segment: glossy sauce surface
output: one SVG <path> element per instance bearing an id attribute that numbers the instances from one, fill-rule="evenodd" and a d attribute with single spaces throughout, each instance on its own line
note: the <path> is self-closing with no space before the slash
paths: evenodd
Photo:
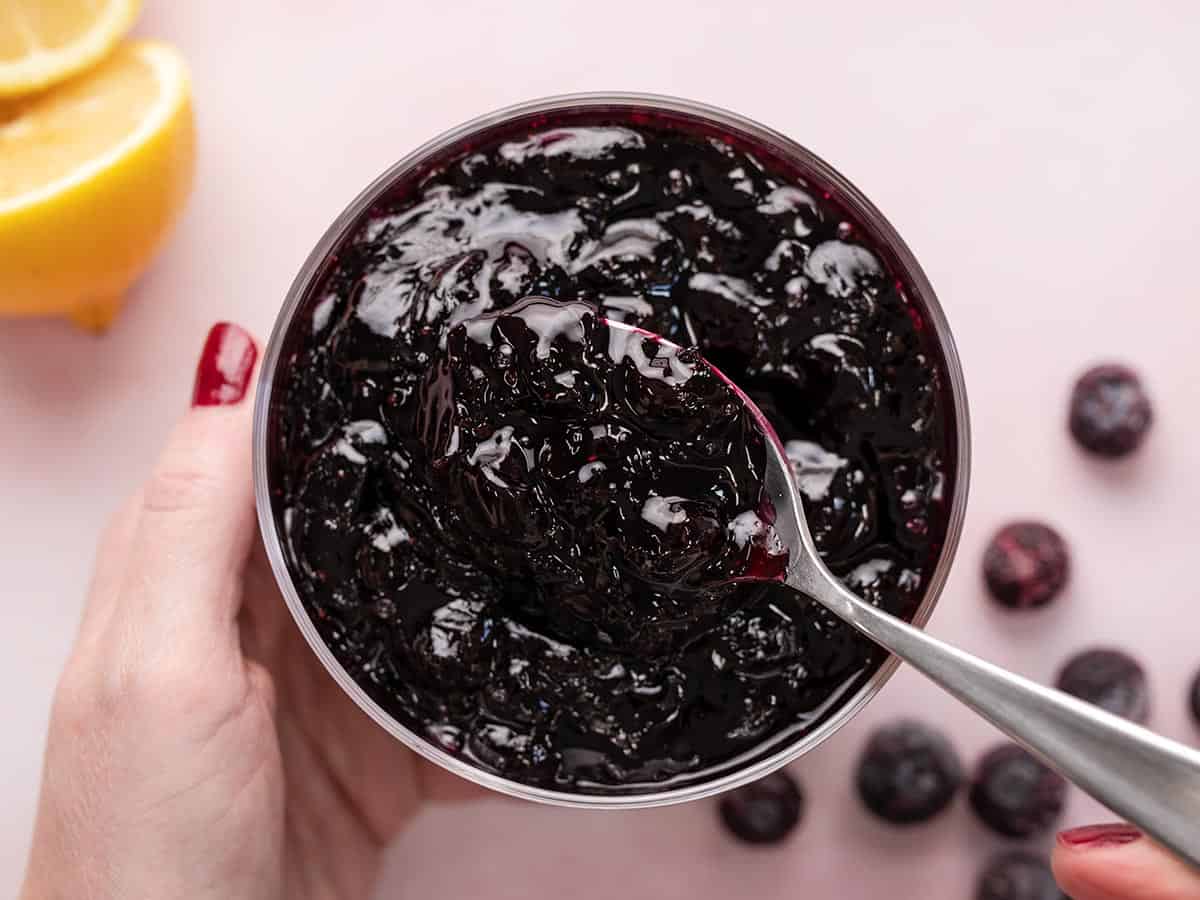
<path id="1" fill-rule="evenodd" d="M 455 326 L 420 390 L 418 425 L 438 498 L 443 546 L 509 588 L 510 604 L 527 624 L 581 646 L 650 658 L 685 646 L 763 592 L 761 584 L 732 584 L 737 578 L 781 578 L 789 556 L 771 527 L 775 514 L 763 490 L 766 437 L 735 393 L 698 355 L 604 320 L 587 304 L 530 297 L 499 313 L 484 314 Z"/>
<path id="2" fill-rule="evenodd" d="M 712 495 L 716 466 L 683 473 L 705 449 L 704 429 L 739 427 L 716 393 L 674 411 L 662 394 L 598 419 L 584 371 L 558 336 L 545 349 L 564 356 L 551 367 L 525 367 L 522 388 L 472 396 L 473 365 L 494 387 L 502 344 L 537 355 L 540 332 L 520 316 L 494 316 L 530 294 L 581 304 L 699 349 L 758 403 L 781 436 L 795 467 L 813 534 L 829 566 L 859 593 L 905 617 L 915 611 L 944 541 L 952 429 L 937 346 L 886 257 L 821 189 L 753 147 L 643 115 L 592 112 L 595 121 L 543 122 L 480 138 L 371 210 L 331 262 L 295 323 L 273 402 L 271 482 L 294 581 L 319 632 L 347 671 L 394 717 L 441 747 L 511 779 L 539 786 L 601 792 L 699 776 L 810 728 L 879 664 L 880 655 L 825 612 L 775 587 L 715 587 L 705 569 L 738 514 L 755 511 L 737 477 L 725 477 L 725 501 Z M 639 471 L 625 429 L 659 469 Z M 754 447 L 744 434 L 725 433 L 721 452 Z M 585 511 L 598 509 L 617 524 L 587 527 Z M 622 468 L 622 481 L 605 480 L 598 463 Z"/>

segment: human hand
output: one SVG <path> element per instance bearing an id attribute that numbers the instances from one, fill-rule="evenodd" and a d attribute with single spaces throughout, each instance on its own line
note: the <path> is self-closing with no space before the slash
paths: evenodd
<path id="1" fill-rule="evenodd" d="M 1200 900 L 1200 874 L 1175 858 L 1145 837 L 1134 827 L 1122 824 L 1076 827 L 1059 835 L 1052 859 L 1055 876 L 1064 891 L 1074 900 Z"/>
<path id="2" fill-rule="evenodd" d="M 152 477 L 118 514 L 100 547 L 80 633 L 57 690 L 50 726 L 39 811 L 23 898 L 222 898 L 340 898 L 366 897 L 376 876 L 382 849 L 427 799 L 447 798 L 467 787 L 419 761 L 353 705 L 318 663 L 289 618 L 257 539 L 251 469 L 251 385 L 257 350 L 252 337 L 235 325 L 217 325 L 209 335 L 198 367 L 193 406 L 177 427 Z"/>

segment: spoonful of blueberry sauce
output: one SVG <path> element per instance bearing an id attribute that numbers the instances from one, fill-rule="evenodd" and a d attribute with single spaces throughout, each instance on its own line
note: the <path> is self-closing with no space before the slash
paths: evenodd
<path id="1" fill-rule="evenodd" d="M 530 567 L 531 547 L 565 547 L 544 574 L 540 614 L 573 640 L 614 645 L 636 653 L 689 641 L 739 605 L 746 592 L 766 584 L 783 584 L 827 609 L 876 644 L 907 662 L 1097 799 L 1195 866 L 1200 866 L 1200 753 L 1062 692 L 1048 688 L 947 644 L 856 596 L 824 565 L 810 533 L 791 464 L 772 427 L 750 398 L 698 353 L 633 326 L 599 316 L 586 304 L 530 298 L 510 308 L 464 321 L 450 331 L 447 360 L 431 373 L 424 419 L 425 441 L 446 461 L 444 486 L 460 510 L 501 527 L 508 537 L 485 548 L 487 564 L 502 574 Z M 534 468 L 555 472 L 555 454 L 517 445 L 503 419 L 518 410 L 552 448 L 588 433 L 597 450 L 583 467 L 552 482 L 531 480 Z M 456 452 L 462 428 L 494 435 L 467 456 Z"/>

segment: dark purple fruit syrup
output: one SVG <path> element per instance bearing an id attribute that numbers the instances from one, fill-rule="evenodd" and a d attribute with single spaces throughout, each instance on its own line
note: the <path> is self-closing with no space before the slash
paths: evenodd
<path id="1" fill-rule="evenodd" d="M 695 349 L 682 349 L 604 320 L 587 304 L 530 297 L 502 311 L 467 320 L 449 330 L 446 349 L 421 385 L 418 424 L 442 510 L 443 547 L 503 584 L 519 584 L 521 620 L 582 647 L 655 658 L 700 638 L 766 590 L 764 585 L 734 580 L 781 578 L 789 556 L 773 531 L 774 509 L 763 489 L 767 439 L 733 389 L 704 363 Z"/>
<path id="2" fill-rule="evenodd" d="M 290 328 L 271 401 L 269 477 L 293 581 L 323 639 L 349 674 L 395 719 L 453 754 L 526 785 L 581 791 L 644 790 L 706 775 L 795 739 L 820 721 L 878 668 L 883 656 L 829 614 L 776 586 L 727 583 L 751 561 L 744 538 L 756 529 L 761 448 L 720 383 L 667 384 L 605 354 L 602 319 L 630 323 L 700 351 L 756 401 L 776 429 L 793 464 L 816 543 L 829 567 L 870 601 L 909 619 L 917 609 L 943 549 L 953 488 L 954 424 L 942 354 L 891 253 L 822 185 L 771 148 L 697 120 L 608 107 L 514 120 L 468 139 L 402 182 L 362 217 L 329 260 Z M 510 309 L 532 294 L 573 305 L 565 326 L 578 340 L 543 326 L 565 307 Z"/>

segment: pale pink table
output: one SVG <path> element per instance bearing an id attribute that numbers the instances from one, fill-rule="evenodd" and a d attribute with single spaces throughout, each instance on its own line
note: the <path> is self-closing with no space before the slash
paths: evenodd
<path id="1" fill-rule="evenodd" d="M 1172 736 L 1197 739 L 1184 707 L 1185 683 L 1200 662 L 1196 535 L 1200 532 L 1200 302 L 1195 251 L 1200 222 L 1200 14 L 1187 2 L 1002 3 L 756 3 L 704 0 L 415 3 L 209 0 L 203 3 L 152 2 L 140 30 L 181 45 L 193 65 L 201 144 L 197 190 L 183 223 L 110 335 L 98 340 L 53 323 L 0 323 L 0 557 L 3 561 L 0 680 L 8 685 L 0 774 L 0 896 L 14 892 L 28 843 L 50 696 L 74 629 L 96 534 L 107 514 L 143 473 L 188 394 L 194 358 L 211 321 L 232 317 L 265 334 L 301 260 L 336 213 L 375 174 L 427 137 L 483 111 L 529 97 L 575 90 L 628 89 L 685 95 L 742 111 L 793 135 L 837 166 L 873 198 L 910 242 L 944 301 L 965 361 L 974 419 L 975 468 L 966 535 L 933 631 L 1037 678 L 1050 679 L 1067 653 L 1098 641 L 1127 646 L 1148 665 L 1155 694 L 1153 725 Z M 898 832 L 868 820 L 851 791 L 850 773 L 865 733 L 874 722 L 914 713 L 945 725 L 969 762 L 997 735 L 908 672 L 902 672 L 860 718 L 795 768 L 808 790 L 808 815 L 792 841 L 780 849 L 748 850 L 723 835 L 710 804 L 624 815 L 564 812 L 498 801 L 426 817 L 399 845 L 380 896 L 549 897 L 760 898 L 965 898 L 981 861 L 1003 844 L 978 826 L 962 802 L 930 827 Z M 1152 440 L 1135 463 L 1107 468 L 1081 460 L 1062 423 L 1068 382 L 1087 361 L 1109 356 L 1130 360 L 1146 374 L 1160 414 Z M 1076 579 L 1059 608 L 1016 618 L 989 609 L 979 587 L 978 558 L 989 531 L 1007 517 L 1032 514 L 1057 522 L 1075 547 Z M 1067 822 L 1084 822 L 1102 812 L 1074 791 Z"/>

